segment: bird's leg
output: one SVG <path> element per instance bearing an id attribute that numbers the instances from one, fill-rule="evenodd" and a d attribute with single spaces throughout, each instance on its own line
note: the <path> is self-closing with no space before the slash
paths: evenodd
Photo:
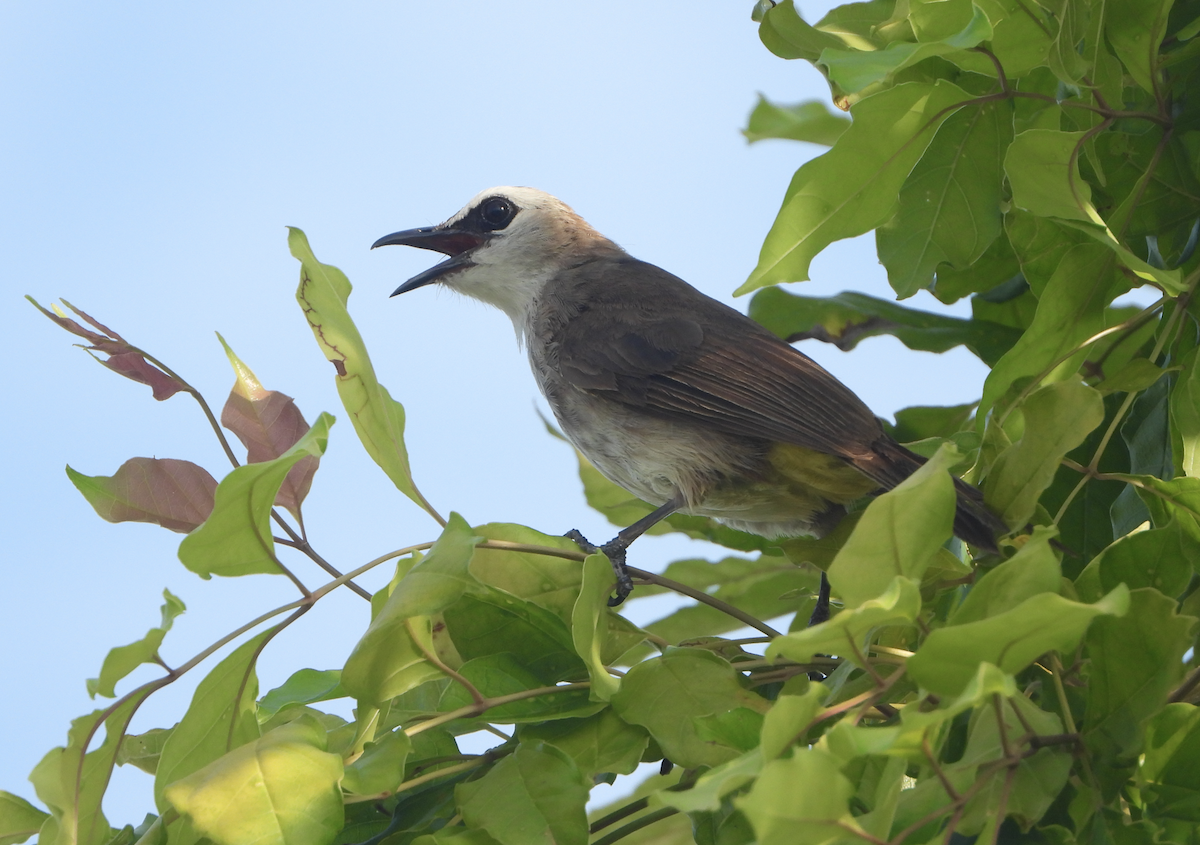
<path id="1" fill-rule="evenodd" d="M 828 620 L 830 615 L 830 585 L 826 573 L 822 570 L 817 602 L 806 627 L 812 627 Z M 815 670 L 808 673 L 808 677 L 811 681 L 818 682 L 823 681 L 826 677 L 825 673 Z"/>
<path id="2" fill-rule="evenodd" d="M 626 550 L 635 540 L 659 522 L 679 509 L 683 505 L 682 497 L 677 495 L 647 515 L 621 531 L 610 541 L 599 547 L 591 543 L 575 528 L 564 535 L 575 542 L 586 554 L 603 553 L 608 557 L 612 565 L 616 578 L 615 595 L 609 598 L 608 605 L 614 607 L 620 605 L 633 590 L 633 583 L 626 566 Z"/>
<path id="3" fill-rule="evenodd" d="M 812 627 L 828 620 L 830 616 L 830 585 L 826 573 L 822 570 L 817 602 L 808 622 L 807 627 Z"/>

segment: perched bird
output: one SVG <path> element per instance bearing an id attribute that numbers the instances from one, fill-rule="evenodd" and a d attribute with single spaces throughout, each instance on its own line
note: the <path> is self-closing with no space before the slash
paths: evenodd
<path id="1" fill-rule="evenodd" d="M 436 282 L 502 309 L 511 319 L 527 350 L 533 374 L 565 435 L 605 477 L 658 508 L 602 546 L 617 572 L 616 605 L 633 589 L 624 565 L 625 548 L 652 525 L 676 511 L 715 518 L 728 525 L 771 538 L 826 534 L 846 514 L 846 505 L 870 493 L 894 488 L 922 465 L 925 460 L 898 444 L 859 398 L 819 365 L 744 315 L 702 293 L 678 277 L 632 256 L 595 230 L 558 198 L 528 187 L 497 187 L 480 193 L 453 217 L 436 226 L 399 231 L 379 239 L 373 246 L 406 245 L 441 252 L 449 258 L 397 287 L 393 296 Z M 1004 525 L 984 507 L 980 491 L 956 479 L 958 503 L 953 529 L 961 539 L 990 552 Z M 575 531 L 572 535 L 587 550 L 595 549 Z"/>

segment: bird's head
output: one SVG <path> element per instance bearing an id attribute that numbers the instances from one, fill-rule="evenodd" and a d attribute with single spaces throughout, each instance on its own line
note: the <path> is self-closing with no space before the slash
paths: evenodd
<path id="1" fill-rule="evenodd" d="M 405 282 L 394 291 L 393 296 L 436 282 L 504 310 L 521 332 L 546 281 L 561 269 L 580 263 L 597 252 L 620 249 L 593 229 L 566 204 L 544 192 L 532 188 L 504 186 L 482 191 L 454 216 L 435 226 L 405 230 L 378 239 L 371 248 L 387 245 L 407 245 L 441 252 L 450 258 Z"/>

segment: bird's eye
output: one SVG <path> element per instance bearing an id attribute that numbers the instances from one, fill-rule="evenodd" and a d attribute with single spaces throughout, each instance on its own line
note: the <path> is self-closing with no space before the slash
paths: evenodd
<path id="1" fill-rule="evenodd" d="M 517 209 L 513 203 L 503 197 L 493 197 L 486 200 L 480 207 L 480 215 L 485 229 L 494 231 L 505 228 L 515 216 Z"/>

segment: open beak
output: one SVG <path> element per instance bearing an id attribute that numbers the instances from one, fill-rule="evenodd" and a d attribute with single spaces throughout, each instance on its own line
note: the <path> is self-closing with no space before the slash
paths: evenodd
<path id="1" fill-rule="evenodd" d="M 449 273 L 472 266 L 470 255 L 472 251 L 487 241 L 485 234 L 450 228 L 426 227 L 395 232 L 377 240 L 371 248 L 389 245 L 406 245 L 435 251 L 448 255 L 449 259 L 410 279 L 397 288 L 390 296 L 404 293 L 440 280 Z"/>

